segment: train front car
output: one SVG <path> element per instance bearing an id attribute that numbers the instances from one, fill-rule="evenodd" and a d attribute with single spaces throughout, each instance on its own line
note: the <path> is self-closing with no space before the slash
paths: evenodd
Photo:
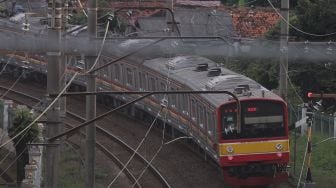
<path id="1" fill-rule="evenodd" d="M 255 99 L 251 98 L 241 100 L 241 109 L 240 126 L 237 122 L 237 109 L 236 102 L 231 102 L 224 104 L 219 107 L 217 112 L 218 116 L 219 140 L 219 146 L 220 164 L 223 170 L 224 178 L 228 184 L 237 186 L 266 185 L 287 181 L 288 175 L 286 168 L 289 161 L 288 119 L 286 103 L 281 100 L 268 99 L 264 98 L 260 99 Z"/>

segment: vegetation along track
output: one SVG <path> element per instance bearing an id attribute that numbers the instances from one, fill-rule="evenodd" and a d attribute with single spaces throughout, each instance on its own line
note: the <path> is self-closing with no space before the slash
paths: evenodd
<path id="1" fill-rule="evenodd" d="M 121 159 L 128 159 L 131 154 L 135 153 L 135 157 L 141 162 L 137 162 L 136 168 L 134 163 L 132 163 L 132 171 L 135 171 L 137 175 L 141 173 L 142 169 L 148 165 L 148 168 L 151 172 L 156 178 L 146 177 L 149 175 L 147 173 L 145 178 L 147 182 L 149 178 L 151 179 L 150 184 L 153 185 L 160 185 L 163 187 L 171 187 L 167 181 L 155 167 L 151 164 L 141 155 L 139 153 L 135 152 L 133 148 L 113 134 L 101 127 L 97 125 L 97 133 L 100 135 L 97 139 L 96 145 L 98 149 L 102 151 L 106 156 L 113 160 L 114 163 L 120 168 L 124 168 L 124 163 Z M 24 104 L 28 106 L 33 107 L 42 101 L 36 97 L 30 95 L 19 91 L 12 90 L 8 92 L 11 94 L 5 96 L 11 96 L 7 98 L 9 98 L 17 102 L 17 103 Z M 67 117 L 64 123 L 69 129 L 73 127 L 73 120 L 69 120 L 69 116 L 79 121 L 80 122 L 84 122 L 85 120 L 84 118 L 76 114 L 71 112 L 67 112 Z M 136 182 L 136 177 L 132 173 L 129 166 L 124 172 L 131 182 L 129 183 L 137 185 L 135 187 L 142 187 L 140 183 Z M 7 91 L 9 87 L 0 86 L 0 90 Z M 81 136 L 85 137 L 85 133 L 81 132 Z M 119 153 L 116 155 L 111 152 L 112 150 L 116 153 Z M 122 151 L 128 151 L 128 155 Z M 120 146 L 118 150 L 116 146 Z M 2 95 L 4 92 L 1 92 Z M 71 123 L 68 122 L 71 121 Z"/>

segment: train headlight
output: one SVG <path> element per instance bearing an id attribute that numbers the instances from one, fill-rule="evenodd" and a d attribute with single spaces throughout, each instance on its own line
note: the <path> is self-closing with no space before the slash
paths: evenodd
<path id="1" fill-rule="evenodd" d="M 232 146 L 227 146 L 226 149 L 228 153 L 233 153 L 234 150 Z"/>
<path id="2" fill-rule="evenodd" d="M 283 149 L 283 145 L 281 143 L 277 143 L 275 147 L 278 151 L 281 151 Z"/>

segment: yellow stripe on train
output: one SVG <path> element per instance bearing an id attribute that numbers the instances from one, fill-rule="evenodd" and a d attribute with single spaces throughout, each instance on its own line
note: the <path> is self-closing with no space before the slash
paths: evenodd
<path id="1" fill-rule="evenodd" d="M 233 155 L 255 154 L 279 152 L 288 152 L 289 150 L 289 141 L 290 140 L 287 139 L 283 140 L 278 140 L 264 141 L 248 142 L 228 143 L 221 143 L 219 146 L 220 156 Z"/>

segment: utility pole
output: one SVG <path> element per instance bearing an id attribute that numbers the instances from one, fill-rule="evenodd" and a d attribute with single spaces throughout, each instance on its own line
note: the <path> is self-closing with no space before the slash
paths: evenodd
<path id="1" fill-rule="evenodd" d="M 96 126 L 95 121 L 87 126 L 86 131 L 86 147 L 87 145 L 86 152 L 86 188 L 91 188 L 95 187 L 95 153 L 96 131 Z M 94 41 L 97 35 L 97 0 L 88 0 L 88 29 L 89 39 L 94 45 Z M 96 95 L 86 96 L 86 116 L 87 120 L 94 119 L 96 116 Z M 87 92 L 96 92 L 95 71 L 87 74 Z M 94 53 L 92 54 L 90 53 L 85 64 L 86 66 L 85 70 L 88 71 L 94 65 L 97 53 L 96 52 L 96 47 L 97 46 L 93 45 L 93 49 Z"/>
<path id="2" fill-rule="evenodd" d="M 281 0 L 281 14 L 283 18 L 282 20 L 281 18 L 281 26 L 280 47 L 280 53 L 281 51 L 280 60 L 280 72 L 279 89 L 279 93 L 282 98 L 286 100 L 287 100 L 287 87 L 288 73 L 287 75 L 288 69 L 288 41 L 289 29 L 288 25 L 289 17 L 289 0 Z"/>
<path id="3" fill-rule="evenodd" d="M 48 3 L 48 39 L 50 42 L 50 44 L 55 44 L 55 48 L 47 52 L 48 57 L 47 72 L 47 94 L 58 94 L 60 91 L 60 77 L 61 73 L 60 66 L 62 59 L 60 46 L 62 23 L 62 0 L 50 0 Z M 45 187 L 52 188 L 58 187 L 58 164 L 60 152 L 59 153 L 59 148 L 57 145 L 60 141 L 55 141 L 56 145 L 47 145 L 46 150 L 46 178 L 46 183 Z M 52 107 L 48 110 L 47 115 L 48 120 L 46 133 L 48 138 L 52 137 L 60 133 L 60 104 L 58 100 Z M 48 104 L 52 101 L 49 97 L 47 100 Z"/>

